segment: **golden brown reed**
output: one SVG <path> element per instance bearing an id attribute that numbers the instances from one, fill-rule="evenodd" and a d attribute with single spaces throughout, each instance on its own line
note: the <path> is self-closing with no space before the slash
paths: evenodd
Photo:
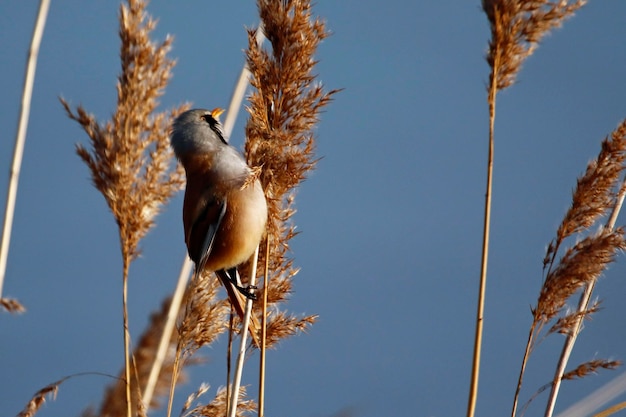
<path id="1" fill-rule="evenodd" d="M 193 403 L 196 401 L 209 390 L 210 386 L 206 383 L 202 383 L 196 391 L 189 395 L 182 407 L 180 414 L 181 416 L 185 416 L 190 409 Z"/>
<path id="2" fill-rule="evenodd" d="M 597 360 L 593 360 L 582 364 L 573 370 L 566 373 L 560 378 L 563 380 L 572 380 L 578 378 L 582 378 L 596 372 L 601 369 L 608 369 L 612 370 L 621 365 L 621 361 L 612 361 L 599 359 Z M 527 401 L 521 409 L 520 415 L 523 416 L 531 403 L 541 394 L 551 387 L 553 383 L 549 382 L 541 386 Z"/>
<path id="3" fill-rule="evenodd" d="M 596 359 L 584 363 L 580 365 L 574 369 L 564 374 L 561 379 L 564 380 L 570 380 L 584 377 L 590 374 L 595 373 L 601 369 L 606 369 L 613 370 L 621 366 L 622 362 L 620 361 L 612 360 Z"/>
<path id="4" fill-rule="evenodd" d="M 128 6 L 122 5 L 119 13 L 122 70 L 117 83 L 118 100 L 116 110 L 111 120 L 101 124 L 80 105 L 74 113 L 66 101 L 61 100 L 70 118 L 78 122 L 88 135 L 92 146 L 88 149 L 81 144 L 77 145 L 77 153 L 90 169 L 94 186 L 102 193 L 118 225 L 123 259 L 130 261 L 139 254 L 138 244 L 152 226 L 160 209 L 184 183 L 183 169 L 175 164 L 169 144 L 168 133 L 172 118 L 187 107 L 183 106 L 168 112 L 156 112 L 158 101 L 171 77 L 171 70 L 176 62 L 166 57 L 172 42 L 171 36 L 157 46 L 149 39 L 156 22 L 144 12 L 146 4 L 143 0 L 129 0 Z"/>
<path id="5" fill-rule="evenodd" d="M 268 323 L 266 344 L 269 346 L 273 346 L 278 342 L 283 339 L 294 335 L 298 332 L 304 332 L 317 321 L 317 316 L 311 315 L 296 320 L 291 316 L 283 311 L 278 311 L 272 314 L 272 320 Z"/>
<path id="6" fill-rule="evenodd" d="M 228 400 L 227 391 L 225 388 L 219 388 L 215 397 L 209 404 L 204 405 L 200 405 L 188 411 L 184 410 L 185 412 L 180 415 L 184 417 L 222 417 L 227 415 Z M 236 415 L 238 417 L 242 417 L 255 410 L 256 404 L 254 400 L 246 399 L 246 389 L 242 386 L 239 390 L 239 399 Z"/>
<path id="7" fill-rule="evenodd" d="M 557 252 L 563 240 L 572 235 L 590 227 L 602 216 L 614 207 L 616 192 L 616 186 L 623 168 L 623 164 L 626 159 L 626 119 L 602 143 L 602 147 L 598 156 L 588 164 L 586 171 L 578 180 L 572 198 L 572 203 L 558 228 L 555 239 L 548 246 L 544 260 L 544 268 L 553 263 Z"/>
<path id="8" fill-rule="evenodd" d="M 171 415 L 174 393 L 179 380 L 179 373 L 192 357 L 199 349 L 212 343 L 225 331 L 230 328 L 234 330 L 234 323 L 229 315 L 230 308 L 227 300 L 218 298 L 218 292 L 220 284 L 212 272 L 203 271 L 199 273 L 194 273 L 186 291 L 184 303 L 185 307 L 178 325 L 178 341 L 175 347 L 174 359 L 169 381 L 169 395 L 167 416 Z"/>
<path id="9" fill-rule="evenodd" d="M 119 15 L 119 24 L 121 71 L 117 83 L 117 106 L 111 120 L 101 124 L 80 105 L 74 113 L 67 102 L 61 99 L 68 116 L 79 123 L 90 139 L 90 149 L 77 144 L 77 153 L 90 169 L 94 186 L 102 193 L 118 225 L 123 267 L 123 320 L 127 417 L 132 416 L 131 392 L 135 392 L 139 387 L 131 388 L 130 337 L 128 333 L 127 298 L 127 282 L 130 263 L 139 255 L 139 242 L 154 224 L 154 220 L 161 208 L 184 183 L 182 168 L 175 165 L 168 138 L 168 129 L 171 119 L 187 107 L 183 106 L 168 112 L 156 112 L 158 101 L 171 77 L 171 69 L 176 63 L 167 57 L 173 39 L 168 36 L 161 44 L 156 44 L 149 38 L 157 23 L 145 12 L 146 2 L 141 0 L 128 0 L 128 5 L 121 4 Z"/>
<path id="10" fill-rule="evenodd" d="M 489 247 L 492 185 L 493 183 L 494 135 L 496 102 L 497 92 L 514 84 L 523 63 L 536 49 L 541 39 L 553 29 L 558 27 L 577 10 L 585 4 L 587 0 L 561 0 L 557 2 L 546 0 L 482 0 L 482 7 L 489 21 L 491 35 L 486 59 L 491 69 L 487 91 L 487 97 L 489 112 L 489 130 L 487 164 L 487 170 L 481 263 L 473 361 L 468 400 L 467 416 L 472 417 L 475 411 L 478 388 L 484 314 Z M 512 415 L 516 412 L 518 394 L 521 383 L 521 378 L 515 397 Z M 526 357 L 531 347 L 527 346 Z M 525 360 L 523 360 L 522 373 L 525 366 Z"/>
<path id="11" fill-rule="evenodd" d="M 9 298 L 5 298 L 0 298 L 0 307 L 4 308 L 7 312 L 14 313 L 22 313 L 26 311 L 26 309 L 17 299 Z"/>
<path id="12" fill-rule="evenodd" d="M 533 318 L 521 367 L 511 415 L 515 416 L 524 372 L 528 358 L 544 325 L 556 318 L 556 323 L 548 330 L 547 335 L 556 332 L 568 334 L 576 333 L 581 320 L 598 310 L 598 303 L 590 307 L 582 304 L 575 313 L 563 313 L 564 307 L 568 299 L 582 288 L 591 286 L 614 258 L 617 252 L 626 248 L 622 228 L 613 230 L 612 225 L 592 234 L 590 230 L 597 221 L 617 204 L 616 193 L 624 159 L 626 126 L 622 123 L 603 143 L 601 152 L 595 160 L 590 163 L 584 175 L 578 179 L 571 206 L 560 225 L 555 238 L 548 247 L 544 261 L 545 279 L 536 306 L 533 310 Z M 497 91 L 513 85 L 525 59 L 534 52 L 542 38 L 585 4 L 585 0 L 563 1 L 533 0 L 483 0 L 482 5 L 490 24 L 491 36 L 486 59 L 491 68 L 488 91 L 489 117 L 490 121 L 487 186 L 485 209 L 485 222 L 475 350 L 475 363 L 468 407 L 468 417 L 474 414 L 477 379 L 477 367 L 482 329 L 482 314 L 488 250 L 494 139 L 494 123 Z M 558 263 L 556 259 L 565 238 L 579 234 L 580 241 L 566 251 Z M 560 375 L 554 381 L 561 380 Z"/>
<path id="13" fill-rule="evenodd" d="M 558 318 L 555 323 L 548 331 L 547 334 L 558 333 L 568 335 L 572 335 L 574 331 L 581 319 L 590 319 L 592 315 L 599 311 L 601 302 L 596 300 L 592 306 L 581 311 L 576 311 L 572 313 L 568 313 L 563 316 Z"/>
<path id="14" fill-rule="evenodd" d="M 548 274 L 541 289 L 536 308 L 532 310 L 536 321 L 545 323 L 549 321 L 559 313 L 569 298 L 584 285 L 597 279 L 606 268 L 608 264 L 614 260 L 617 251 L 626 249 L 626 243 L 624 239 L 624 232 L 621 227 L 614 230 L 603 228 L 597 234 L 585 238 L 567 250 L 556 268 Z"/>
<path id="15" fill-rule="evenodd" d="M 18 415 L 18 417 L 33 417 L 45 402 L 47 397 L 49 396 L 55 399 L 57 394 L 59 385 L 64 382 L 67 378 L 67 377 L 60 380 L 54 382 L 42 388 L 34 394 L 30 401 L 25 407 Z"/>
<path id="16" fill-rule="evenodd" d="M 219 282 L 212 273 L 204 272 L 200 274 L 195 274 L 186 295 L 185 310 L 183 318 L 178 327 L 180 341 L 177 347 L 177 355 L 181 355 L 183 361 L 192 355 L 199 349 L 214 342 L 218 336 L 228 329 L 228 317 L 229 307 L 226 299 L 221 299 L 217 297 L 220 286 Z"/>
<path id="17" fill-rule="evenodd" d="M 324 22 L 313 16 L 310 1 L 281 1 L 259 0 L 257 4 L 264 32 L 271 45 L 271 50 L 262 48 L 256 42 L 254 29 L 248 32 L 249 45 L 246 53 L 254 92 L 250 95 L 249 118 L 246 127 L 245 152 L 249 165 L 262 168 L 260 177 L 268 202 L 268 223 L 267 232 L 271 243 L 269 263 L 270 276 L 266 280 L 269 305 L 283 302 L 292 290 L 292 280 L 298 271 L 289 255 L 289 241 L 297 234 L 291 220 L 294 213 L 294 190 L 316 165 L 314 131 L 321 109 L 328 104 L 337 90 L 326 91 L 320 83 L 316 83 L 313 71 L 317 62 L 314 56 L 321 41 L 328 36 Z M 272 314 L 268 319 L 268 348 L 280 339 L 308 326 L 315 321 L 314 315 L 301 318 L 281 312 Z M 259 276 L 263 275 L 265 244 L 260 247 Z"/>
<path id="18" fill-rule="evenodd" d="M 490 84 L 497 90 L 501 90 L 513 84 L 524 60 L 533 53 L 541 39 L 553 29 L 560 27 L 564 20 L 572 16 L 574 12 L 585 4 L 586 0 L 567 1 L 530 0 L 482 0 L 482 6 L 490 24 L 491 36 L 488 53 L 486 59 L 493 70 L 490 76 Z"/>
<path id="19" fill-rule="evenodd" d="M 544 259 L 544 268 L 547 272 L 538 300 L 537 306 L 533 311 L 535 321 L 545 323 L 551 320 L 563 307 L 567 299 L 583 285 L 596 279 L 612 260 L 617 252 L 625 248 L 623 228 L 614 229 L 603 227 L 596 233 L 583 239 L 567 250 L 555 268 L 556 255 L 564 240 L 572 235 L 587 232 L 610 210 L 615 207 L 617 195 L 616 191 L 620 189 L 620 176 L 624 169 L 623 165 L 626 160 L 626 119 L 618 126 L 602 143 L 600 151 L 596 158 L 589 163 L 584 174 L 577 179 L 577 183 L 572 195 L 572 202 L 559 226 L 555 237 L 548 247 Z"/>
<path id="20" fill-rule="evenodd" d="M 557 230 L 556 235 L 548 247 L 543 262 L 546 275 L 536 305 L 532 310 L 533 316 L 515 395 L 512 415 L 514 416 L 525 369 L 526 363 L 543 327 L 556 318 L 556 323 L 548 330 L 547 334 L 557 332 L 572 336 L 576 335 L 581 321 L 599 310 L 597 301 L 592 307 L 582 306 L 575 313 L 564 313 L 564 308 L 568 300 L 582 288 L 592 286 L 619 252 L 626 249 L 624 229 L 601 226 L 598 231 L 585 237 L 607 212 L 617 206 L 620 179 L 624 169 L 623 165 L 626 158 L 626 119 L 602 143 L 598 156 L 588 164 L 586 171 L 578 180 L 572 196 L 572 202 Z M 557 263 L 556 258 L 565 239 L 576 234 L 582 239 L 565 250 L 564 254 Z M 555 377 L 555 384 L 564 379 L 564 375 Z"/>

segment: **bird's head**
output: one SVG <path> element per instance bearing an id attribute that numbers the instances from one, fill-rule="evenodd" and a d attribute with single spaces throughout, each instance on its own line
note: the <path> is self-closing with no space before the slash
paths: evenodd
<path id="1" fill-rule="evenodd" d="M 213 110 L 199 109 L 195 109 L 184 112 L 175 119 L 172 126 L 172 132 L 170 138 L 171 145 L 178 159 L 183 160 L 187 156 L 191 154 L 208 154 L 215 153 L 221 147 L 227 144 L 219 119 L 219 115 L 223 113 L 223 109 L 217 108 Z"/>

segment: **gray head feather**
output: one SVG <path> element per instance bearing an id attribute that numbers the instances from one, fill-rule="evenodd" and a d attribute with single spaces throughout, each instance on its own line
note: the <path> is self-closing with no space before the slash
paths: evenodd
<path id="1" fill-rule="evenodd" d="M 198 153 L 214 153 L 218 151 L 221 146 L 228 145 L 224 139 L 221 124 L 212 116 L 211 111 L 203 109 L 193 109 L 183 113 L 176 118 L 173 124 L 173 129 L 171 137 L 171 145 L 175 153 L 178 158 L 189 152 Z"/>
<path id="2" fill-rule="evenodd" d="M 172 148 L 179 159 L 188 154 L 208 154 L 214 156 L 214 161 L 212 169 L 218 172 L 225 178 L 244 178 L 249 174 L 250 170 L 241 154 L 224 140 L 221 124 L 212 115 L 211 111 L 203 109 L 195 109 L 184 112 L 176 118 L 173 124 L 173 130 L 170 139 Z"/>

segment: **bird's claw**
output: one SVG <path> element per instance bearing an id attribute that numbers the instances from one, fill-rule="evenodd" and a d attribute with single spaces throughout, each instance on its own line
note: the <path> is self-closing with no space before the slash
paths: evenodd
<path id="1" fill-rule="evenodd" d="M 258 299 L 258 298 L 254 292 L 257 288 L 256 286 L 252 285 L 248 285 L 247 287 L 243 287 L 238 285 L 235 285 L 238 291 L 248 299 L 255 301 Z"/>

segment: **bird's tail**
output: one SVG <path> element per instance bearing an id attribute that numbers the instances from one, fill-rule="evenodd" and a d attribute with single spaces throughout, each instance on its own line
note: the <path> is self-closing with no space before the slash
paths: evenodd
<path id="1" fill-rule="evenodd" d="M 243 324 L 244 321 L 246 299 L 235 287 L 224 270 L 218 270 L 216 274 L 224 287 L 225 288 L 232 306 Z M 257 318 L 254 314 L 251 314 L 249 325 L 249 331 L 254 343 L 257 347 L 261 346 L 260 340 L 261 326 Z"/>

